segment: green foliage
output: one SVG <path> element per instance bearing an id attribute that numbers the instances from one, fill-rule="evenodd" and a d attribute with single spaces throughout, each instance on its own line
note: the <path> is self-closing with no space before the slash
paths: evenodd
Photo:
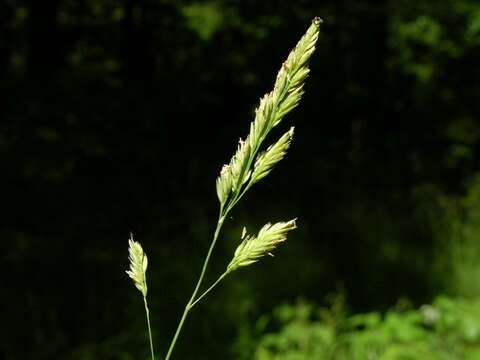
<path id="1" fill-rule="evenodd" d="M 447 288 L 451 293 L 462 296 L 475 297 L 480 296 L 480 250 L 480 175 L 477 175 L 468 182 L 466 194 L 459 197 L 444 197 L 442 204 L 446 231 L 443 235 L 443 242 L 439 249 L 439 261 L 443 263 L 445 271 L 444 276 L 447 283 Z"/>
<path id="2" fill-rule="evenodd" d="M 329 309 L 323 308 L 317 309 L 310 304 L 300 302 L 295 305 L 282 305 L 275 310 L 270 322 L 274 322 L 280 326 L 277 331 L 263 334 L 257 343 L 254 358 L 258 360 L 300 360 L 321 359 L 344 360 L 392 360 L 396 359 L 413 360 L 419 359 L 442 360 L 478 359 L 480 355 L 480 300 L 469 300 L 438 297 L 432 305 L 425 305 L 416 310 L 397 307 L 382 314 L 375 312 L 346 316 L 340 297 Z"/>
<path id="3" fill-rule="evenodd" d="M 185 19 L 188 27 L 195 32 L 196 32 L 199 38 L 205 41 L 210 39 L 224 24 L 225 20 L 225 15 L 223 10 L 217 2 L 207 2 L 203 3 L 195 2 L 181 7 L 181 12 Z"/>
<path id="4" fill-rule="evenodd" d="M 391 35 L 389 44 L 396 56 L 392 58 L 392 64 L 396 64 L 407 74 L 414 75 L 420 82 L 427 83 L 435 77 L 442 76 L 441 70 L 446 68 L 451 61 L 465 55 L 480 43 L 480 8 L 478 3 L 468 2 L 445 1 L 430 7 L 425 11 L 412 13 L 410 9 L 401 6 L 401 1 L 396 4 L 398 11 L 393 15 L 390 24 Z M 451 31 L 452 26 L 456 26 L 456 31 Z"/>

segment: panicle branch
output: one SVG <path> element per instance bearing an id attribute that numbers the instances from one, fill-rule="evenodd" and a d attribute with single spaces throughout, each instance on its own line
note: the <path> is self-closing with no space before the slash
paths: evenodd
<path id="1" fill-rule="evenodd" d="M 263 226 L 262 228 L 256 236 L 247 235 L 243 234 L 243 240 L 236 250 L 233 258 L 227 268 L 227 273 L 235 270 L 241 267 L 247 266 L 256 262 L 262 257 L 266 255 L 272 255 L 271 253 L 278 245 L 286 240 L 288 232 L 296 228 L 296 219 L 285 222 L 279 222 L 272 225 L 269 223 Z"/>

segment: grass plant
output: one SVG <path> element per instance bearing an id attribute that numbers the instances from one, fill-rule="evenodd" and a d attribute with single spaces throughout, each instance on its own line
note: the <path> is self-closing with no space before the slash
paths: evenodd
<path id="1" fill-rule="evenodd" d="M 322 20 L 317 16 L 280 68 L 272 91 L 264 95 L 255 111 L 255 119 L 250 125 L 250 131 L 245 139 L 240 139 L 237 149 L 229 163 L 223 166 L 216 181 L 216 192 L 220 204 L 217 224 L 197 282 L 183 312 L 165 358 L 170 359 L 189 312 L 213 289 L 234 271 L 257 262 L 265 255 L 272 255 L 272 251 L 281 243 L 286 240 L 288 232 L 296 228 L 296 220 L 265 224 L 256 235 L 247 235 L 245 228 L 241 237 L 241 241 L 225 271 L 206 291 L 200 292 L 206 272 L 223 225 L 228 215 L 253 185 L 267 176 L 279 161 L 283 159 L 293 138 L 294 128 L 291 128 L 265 150 L 261 151 L 264 141 L 272 130 L 280 124 L 285 115 L 297 107 L 302 96 L 305 81 L 309 73 L 308 62 L 314 51 Z M 154 355 L 147 299 L 146 271 L 148 262 L 141 246 L 131 238 L 129 242 L 130 266 L 128 273 L 143 296 L 146 312 L 152 358 L 154 360 Z"/>

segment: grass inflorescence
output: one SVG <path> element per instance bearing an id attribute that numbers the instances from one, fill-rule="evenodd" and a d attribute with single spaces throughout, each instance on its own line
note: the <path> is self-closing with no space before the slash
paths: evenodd
<path id="1" fill-rule="evenodd" d="M 216 243 L 225 220 L 230 212 L 252 186 L 266 177 L 284 157 L 293 139 L 294 128 L 292 127 L 262 152 L 262 147 L 271 130 L 279 125 L 285 116 L 298 105 L 303 94 L 305 81 L 309 73 L 308 63 L 314 51 L 322 20 L 317 16 L 278 70 L 273 89 L 262 97 L 255 111 L 255 118 L 251 123 L 248 135 L 239 141 L 236 151 L 229 162 L 222 167 L 216 182 L 216 191 L 220 206 L 218 218 L 213 237 L 195 287 L 185 307 L 165 358 L 170 359 L 186 319 L 192 308 L 233 271 L 257 262 L 266 255 L 272 255 L 272 251 L 287 239 L 288 232 L 296 228 L 296 219 L 272 224 L 268 223 L 262 227 L 256 235 L 247 235 L 245 228 L 241 237 L 241 241 L 225 270 L 209 288 L 199 293 Z M 154 356 L 148 308 L 146 298 L 147 294 L 146 271 L 149 262 L 141 246 L 131 238 L 129 242 L 130 268 L 127 272 L 143 296 L 147 318 L 152 357 Z"/>

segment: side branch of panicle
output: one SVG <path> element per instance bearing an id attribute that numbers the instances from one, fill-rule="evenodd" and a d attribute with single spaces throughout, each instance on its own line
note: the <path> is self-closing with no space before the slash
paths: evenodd
<path id="1" fill-rule="evenodd" d="M 279 222 L 272 225 L 269 223 L 263 226 L 262 228 L 256 236 L 245 235 L 245 230 L 242 238 L 243 240 L 237 248 L 231 261 L 227 268 L 227 273 L 228 273 L 242 267 L 250 265 L 258 261 L 262 257 L 266 255 L 272 255 L 271 253 L 278 245 L 286 240 L 288 232 L 296 228 L 296 219 L 285 222 Z"/>

